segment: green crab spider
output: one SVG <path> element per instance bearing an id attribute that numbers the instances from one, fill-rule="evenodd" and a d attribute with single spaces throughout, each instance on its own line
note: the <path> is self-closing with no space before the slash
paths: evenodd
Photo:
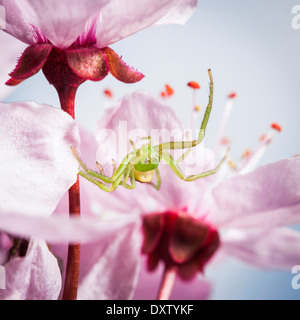
<path id="1" fill-rule="evenodd" d="M 72 150 L 80 165 L 83 170 L 78 171 L 80 175 L 96 185 L 106 192 L 112 192 L 120 185 L 128 189 L 134 189 L 136 186 L 136 181 L 143 183 L 147 183 L 151 184 L 159 191 L 161 184 L 161 180 L 158 167 L 161 160 L 165 161 L 179 178 L 185 181 L 193 181 L 216 173 L 227 158 L 228 151 L 219 163 L 214 169 L 193 175 L 187 176 L 183 173 L 178 164 L 188 155 L 192 147 L 195 147 L 203 141 L 207 124 L 210 116 L 213 100 L 213 80 L 210 68 L 208 71 L 210 81 L 209 98 L 208 104 L 203 118 L 199 134 L 197 140 L 187 141 L 173 141 L 152 146 L 150 137 L 146 137 L 150 142 L 143 145 L 138 150 L 132 141 L 128 141 L 132 144 L 133 151 L 128 154 L 122 161 L 118 168 L 113 161 L 114 170 L 111 177 L 106 176 L 100 164 L 96 163 L 99 173 L 89 169 L 85 165 L 72 147 Z M 189 149 L 176 161 L 167 150 L 174 150 L 176 149 Z M 155 173 L 156 177 L 156 184 L 151 183 Z M 128 182 L 130 179 L 130 185 Z"/>

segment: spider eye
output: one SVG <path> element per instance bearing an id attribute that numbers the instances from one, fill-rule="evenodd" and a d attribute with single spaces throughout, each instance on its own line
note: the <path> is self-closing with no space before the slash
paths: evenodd
<path id="1" fill-rule="evenodd" d="M 144 164 L 147 164 L 149 162 L 147 157 L 146 159 L 145 157 Z"/>

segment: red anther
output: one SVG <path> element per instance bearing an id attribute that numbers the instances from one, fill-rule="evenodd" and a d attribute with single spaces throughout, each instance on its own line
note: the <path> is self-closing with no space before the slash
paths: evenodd
<path id="1" fill-rule="evenodd" d="M 280 125 L 276 123 L 272 123 L 271 126 L 273 129 L 278 131 L 279 132 L 283 131 L 282 130 L 281 126 Z"/>
<path id="2" fill-rule="evenodd" d="M 160 94 L 162 98 L 165 98 L 166 97 L 166 93 L 162 91 Z"/>
<path id="3" fill-rule="evenodd" d="M 235 98 L 237 94 L 234 92 L 233 92 L 228 95 L 228 99 L 234 99 Z"/>
<path id="4" fill-rule="evenodd" d="M 200 89 L 200 87 L 199 83 L 198 83 L 194 81 L 189 81 L 191 82 L 188 82 L 187 86 L 188 86 L 194 89 Z"/>
<path id="5" fill-rule="evenodd" d="M 229 145 L 230 144 L 230 140 L 228 138 L 224 137 L 223 137 L 220 142 L 221 142 L 222 145 Z"/>
<path id="6" fill-rule="evenodd" d="M 264 141 L 265 140 L 267 135 L 266 134 L 262 134 L 264 135 L 261 135 L 259 139 L 260 141 Z"/>
<path id="7" fill-rule="evenodd" d="M 112 98 L 113 97 L 113 93 L 112 92 L 110 89 L 105 89 L 103 93 L 104 93 L 104 96 L 105 94 L 108 98 Z"/>
<path id="8" fill-rule="evenodd" d="M 247 149 L 247 150 L 244 151 L 242 155 L 242 158 L 246 158 L 250 156 L 251 155 L 251 151 Z"/>
<path id="9" fill-rule="evenodd" d="M 168 96 L 172 96 L 174 93 L 174 89 L 170 86 L 167 84 L 165 84 L 165 91 L 167 95 Z"/>

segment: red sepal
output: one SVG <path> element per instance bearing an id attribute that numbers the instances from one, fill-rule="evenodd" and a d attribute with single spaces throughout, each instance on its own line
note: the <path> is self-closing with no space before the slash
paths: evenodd
<path id="1" fill-rule="evenodd" d="M 32 76 L 38 72 L 44 65 L 53 47 L 51 44 L 35 44 L 26 48 L 25 50 L 19 59 L 17 64 L 14 70 L 9 75 L 13 78 L 19 80 L 24 80 Z M 18 84 L 17 81 L 8 80 L 8 85 L 14 85 Z"/>
<path id="2" fill-rule="evenodd" d="M 144 75 L 126 64 L 111 48 L 107 47 L 102 49 L 107 58 L 109 66 L 109 72 L 116 78 L 120 81 L 124 82 L 125 83 L 134 83 L 140 81 L 143 77 L 144 79 Z"/>
<path id="3" fill-rule="evenodd" d="M 66 55 L 67 61 L 69 66 L 76 75 L 86 80 L 99 81 L 103 79 L 107 75 L 109 70 L 108 63 L 106 57 L 101 50 L 95 47 L 82 47 L 84 48 L 72 49 L 66 51 Z"/>

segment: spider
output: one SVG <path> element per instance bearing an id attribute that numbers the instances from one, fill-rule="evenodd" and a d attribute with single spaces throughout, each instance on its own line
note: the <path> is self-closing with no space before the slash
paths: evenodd
<path id="1" fill-rule="evenodd" d="M 113 160 L 114 171 L 111 177 L 106 176 L 100 164 L 96 163 L 99 173 L 89 169 L 85 165 L 72 148 L 74 154 L 83 170 L 79 170 L 79 174 L 99 187 L 106 192 L 110 192 L 115 190 L 120 185 L 128 189 L 134 189 L 136 186 L 136 181 L 143 183 L 150 183 L 159 191 L 161 184 L 161 179 L 158 168 L 159 164 L 161 160 L 165 161 L 179 178 L 185 181 L 193 181 L 216 173 L 220 168 L 227 157 L 228 151 L 219 163 L 214 169 L 193 175 L 187 176 L 183 173 L 178 164 L 188 155 L 192 148 L 198 145 L 203 141 L 207 124 L 211 113 L 213 98 L 213 80 L 210 68 L 208 71 L 210 81 L 209 98 L 208 104 L 203 118 L 199 134 L 197 140 L 187 141 L 172 141 L 152 146 L 150 137 L 141 138 L 150 140 L 150 142 L 143 145 L 138 150 L 132 141 L 128 141 L 132 144 L 133 151 L 125 156 L 118 168 Z M 189 149 L 176 161 L 167 150 L 173 150 L 175 149 Z M 151 182 L 156 173 L 156 184 Z M 130 179 L 130 185 L 128 182 Z"/>

